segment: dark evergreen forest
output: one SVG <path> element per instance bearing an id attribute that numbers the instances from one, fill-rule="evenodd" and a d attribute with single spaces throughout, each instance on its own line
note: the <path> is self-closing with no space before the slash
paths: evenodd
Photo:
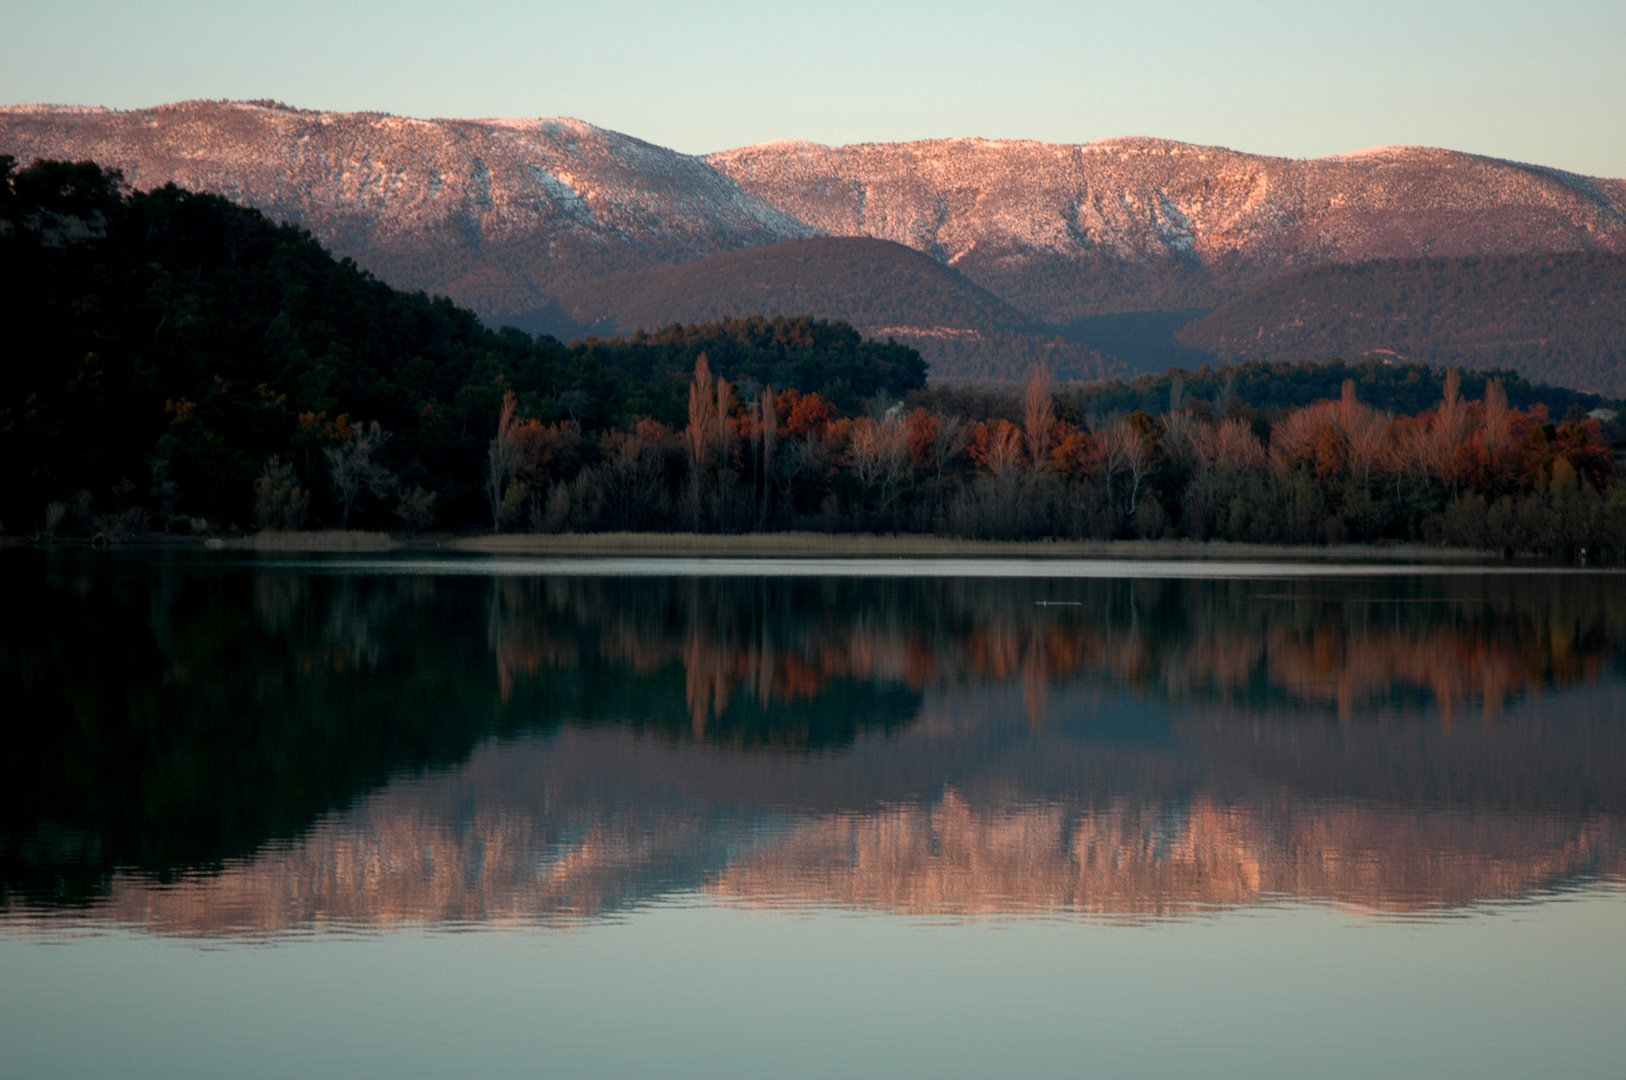
<path id="1" fill-rule="evenodd" d="M 168 187 L 139 193 L 94 164 L 38 163 L 25 169 L 0 156 L 0 315 L 8 329 L 8 352 L 0 367 L 0 443 L 8 473 L 0 499 L 0 522 L 16 531 L 32 530 L 49 502 L 66 500 L 81 518 L 146 507 L 153 515 L 250 524 L 256 477 L 272 454 L 294 468 L 299 482 L 316 492 L 311 519 L 337 524 L 323 450 L 343 444 L 365 423 L 387 435 L 374 457 L 404 487 L 435 493 L 441 522 L 490 520 L 482 483 L 503 396 L 512 390 L 524 415 L 546 422 L 569 419 L 587 435 L 647 417 L 680 426 L 686 415 L 689 377 L 702 351 L 718 373 L 739 383 L 816 393 L 846 411 L 881 393 L 899 397 L 925 384 L 925 363 L 908 347 L 863 341 L 849 326 L 804 318 L 730 320 L 567 346 L 550 337 L 487 329 L 471 312 L 440 298 L 394 290 L 346 260 L 336 260 L 306 233 L 214 196 Z M 364 522 L 399 527 L 382 502 L 362 494 L 353 507 Z"/>

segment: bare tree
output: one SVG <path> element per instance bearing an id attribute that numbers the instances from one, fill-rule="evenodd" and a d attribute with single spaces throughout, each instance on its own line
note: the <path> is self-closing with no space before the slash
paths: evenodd
<path id="1" fill-rule="evenodd" d="M 599 446 L 604 461 L 599 467 L 604 479 L 604 507 L 610 527 L 618 529 L 640 529 L 668 519 L 671 505 L 666 482 L 666 456 L 677 445 L 677 438 L 665 426 L 650 418 L 642 418 L 630 433 L 608 432 Z"/>
<path id="2" fill-rule="evenodd" d="M 757 424 L 760 440 L 761 486 L 761 505 L 758 517 L 758 530 L 764 528 L 770 518 L 771 504 L 770 498 L 773 474 L 773 466 L 778 439 L 778 421 L 776 401 L 772 385 L 765 386 L 759 398 Z"/>
<path id="3" fill-rule="evenodd" d="M 1125 517 L 1132 517 L 1137 509 L 1145 481 L 1156 466 L 1155 450 L 1150 434 L 1143 423 L 1137 423 L 1135 418 L 1144 414 L 1136 414 L 1106 431 L 1104 442 L 1106 464 L 1109 477 L 1124 474 L 1128 481 L 1123 510 Z"/>
<path id="4" fill-rule="evenodd" d="M 512 390 L 504 394 L 496 435 L 489 447 L 486 489 L 492 513 L 494 531 L 500 531 L 503 519 L 503 504 L 508 487 L 518 468 L 518 450 L 513 434 L 518 401 Z"/>
<path id="5" fill-rule="evenodd" d="M 980 426 L 984 435 L 979 445 L 981 464 L 989 471 L 996 474 L 1002 474 L 1019 468 L 1026 464 L 1025 440 L 1023 431 L 1007 420 L 999 419 Z"/>
<path id="6" fill-rule="evenodd" d="M 895 414 L 879 422 L 863 417 L 853 426 L 849 454 L 854 473 L 872 499 L 872 505 L 879 516 L 886 517 L 907 491 L 913 478 L 913 459 L 908 442 L 906 426 Z"/>
<path id="7" fill-rule="evenodd" d="M 1197 425 L 1191 432 L 1193 450 L 1201 464 L 1208 468 L 1260 468 L 1266 463 L 1265 449 L 1247 424 L 1239 420 L 1227 419 L 1213 425 Z"/>
<path id="8" fill-rule="evenodd" d="M 1035 370 L 1026 390 L 1024 400 L 1024 428 L 1029 452 L 1035 468 L 1042 468 L 1050 455 L 1057 423 L 1049 373 L 1042 362 Z"/>
<path id="9" fill-rule="evenodd" d="M 683 433 L 690 466 L 691 508 L 694 530 L 699 531 L 704 495 L 704 475 L 712 459 L 713 448 L 713 432 L 717 425 L 716 404 L 719 396 L 706 354 L 702 352 L 698 357 L 689 392 L 688 411 L 688 424 Z"/>
<path id="10" fill-rule="evenodd" d="M 48 504 L 45 511 L 43 522 L 43 535 L 48 539 L 54 538 L 57 532 L 68 515 L 68 504 L 60 501 L 53 501 Z"/>
<path id="11" fill-rule="evenodd" d="M 1486 383 L 1484 405 L 1484 446 L 1494 455 L 1512 442 L 1512 413 L 1508 405 L 1508 400 L 1500 379 L 1491 379 Z"/>
<path id="12" fill-rule="evenodd" d="M 734 388 L 726 379 L 718 378 L 716 385 L 715 427 L 718 512 L 719 529 L 725 529 L 728 518 L 733 476 L 732 463 L 732 453 L 734 442 L 734 432 L 730 417 L 730 410 Z"/>
<path id="13" fill-rule="evenodd" d="M 972 438 L 971 428 L 958 416 L 933 415 L 935 421 L 931 426 L 930 459 L 933 471 L 933 489 L 934 513 L 941 513 L 947 471 L 956 458 L 960 457 L 970 445 Z"/>
<path id="14" fill-rule="evenodd" d="M 341 506 L 341 529 L 347 529 L 349 513 L 360 494 L 365 490 L 378 498 L 384 498 L 396 485 L 395 475 L 375 457 L 389 437 L 377 421 L 357 427 L 351 437 L 339 446 L 324 449 L 334 493 Z"/>
<path id="15" fill-rule="evenodd" d="M 1351 480 L 1361 490 L 1367 490 L 1374 472 L 1392 456 L 1393 425 L 1388 417 L 1358 401 L 1354 380 L 1347 379 L 1343 381 L 1338 409 L 1338 422 L 1347 442 Z"/>

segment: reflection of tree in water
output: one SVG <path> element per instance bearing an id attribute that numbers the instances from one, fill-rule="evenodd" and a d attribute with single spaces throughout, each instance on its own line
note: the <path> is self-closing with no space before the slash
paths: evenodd
<path id="1" fill-rule="evenodd" d="M 3 825 L 0 884 L 42 899 L 73 899 L 99 889 L 113 865 L 136 865 L 161 876 L 250 852 L 270 837 L 296 835 L 322 813 L 384 781 L 396 769 L 454 763 L 480 738 L 502 728 L 488 658 L 469 617 L 478 606 L 478 591 L 416 582 L 193 571 L 121 561 L 74 564 L 69 560 L 8 575 L 15 616 L 0 627 L 0 672 L 14 689 L 6 727 L 16 752 L 0 758 Z"/>
<path id="2" fill-rule="evenodd" d="M 545 673 L 554 676 L 591 673 L 621 688 L 646 681 L 665 693 L 654 700 L 595 702 L 596 714 L 568 719 L 610 719 L 702 739 L 747 745 L 815 749 L 847 745 L 864 727 L 894 727 L 910 721 L 918 709 L 919 680 L 912 678 L 910 639 L 905 627 L 874 625 L 886 610 L 853 606 L 820 582 L 503 578 L 493 584 L 488 636 L 504 700 L 511 700 L 522 683 Z"/>
<path id="3" fill-rule="evenodd" d="M 1519 694 L 1594 678 L 1618 658 L 1626 594 L 1617 578 L 1453 578 L 1259 583 L 1248 581 L 733 580 L 595 579 L 504 580 L 494 585 L 489 637 L 505 699 L 527 678 L 610 663 L 644 677 L 681 668 L 690 728 L 696 737 L 714 736 L 734 705 L 754 700 L 760 713 L 814 701 L 857 683 L 911 689 L 989 681 L 1021 683 L 1036 716 L 1048 688 L 1082 679 L 1124 685 L 1161 699 L 1227 702 L 1258 708 L 1301 706 L 1331 708 L 1344 717 L 1375 710 L 1437 708 L 1449 718 L 1468 705 L 1491 717 Z"/>
<path id="4" fill-rule="evenodd" d="M 1226 716 L 1294 715 L 1306 705 L 1351 719 L 1475 709 L 1490 717 L 1524 694 L 1595 679 L 1618 664 L 1626 595 L 1615 577 L 1416 578 L 1351 581 L 761 580 L 401 577 L 223 569 L 116 559 L 80 561 L 17 553 L 0 640 L 0 675 L 13 690 L 0 777 L 0 891 L 72 903 L 103 891 L 118 866 L 164 878 L 253 854 L 269 839 L 299 837 L 319 818 L 404 772 L 452 766 L 488 737 L 565 724 L 654 733 L 671 744 L 799 754 L 878 746 L 864 732 L 904 732 L 929 692 L 940 702 L 968 688 L 1007 687 L 1024 702 L 1029 729 L 1062 722 L 1058 694 L 1075 686 L 1124 687 L 1149 700 L 1225 705 L 1213 733 L 1185 724 L 1180 733 L 1237 769 L 1294 781 L 1322 770 L 1330 789 L 1408 799 L 1431 783 L 1473 784 L 1434 774 L 1434 749 L 1384 792 L 1369 762 L 1395 759 L 1382 729 L 1368 743 L 1320 746 L 1306 761 L 1304 733 L 1271 728 L 1245 748 L 1224 729 Z M 1590 761 L 1617 762 L 1620 748 L 1603 735 Z M 1551 730 L 1519 752 L 1554 747 Z M 1332 762 L 1349 760 L 1349 776 L 1331 776 Z"/>

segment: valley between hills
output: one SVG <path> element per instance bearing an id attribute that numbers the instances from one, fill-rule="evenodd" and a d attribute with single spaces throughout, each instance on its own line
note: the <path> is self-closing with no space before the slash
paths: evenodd
<path id="1" fill-rule="evenodd" d="M 1615 396 L 1626 395 L 1626 350 L 1618 315 L 1626 287 L 1626 180 L 1586 177 L 1549 168 L 1430 148 L 1382 148 L 1306 162 L 1140 137 L 1082 145 L 968 139 L 831 147 L 786 141 L 695 157 L 575 120 L 426 120 L 293 109 L 273 102 L 190 102 L 134 111 L 38 106 L 0 108 L 0 152 L 18 159 L 96 160 L 143 191 L 169 183 L 222 195 L 308 229 L 323 244 L 394 285 L 448 296 L 497 324 L 571 339 L 749 314 L 808 314 L 851 322 L 865 336 L 890 337 L 923 353 L 935 382 L 1018 383 L 1041 361 L 1062 381 L 1079 381 L 1245 358 L 1308 360 L 1376 358 L 1515 369 L 1532 380 Z"/>

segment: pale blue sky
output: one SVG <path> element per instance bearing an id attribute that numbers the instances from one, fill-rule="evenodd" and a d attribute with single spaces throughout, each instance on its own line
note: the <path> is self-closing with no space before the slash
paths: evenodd
<path id="1" fill-rule="evenodd" d="M 1229 4 L 1183 0 L 1099 3 L 830 0 L 818 4 L 603 2 L 280 0 L 253 5 L 192 0 L 4 0 L 0 31 L 0 100 L 137 107 L 190 98 L 273 98 L 311 108 L 380 110 L 411 116 L 573 116 L 693 153 L 791 137 L 831 143 L 968 135 L 1074 142 L 1126 135 L 1154 135 L 1292 156 L 1319 156 L 1384 144 L 1438 145 L 1610 176 L 1626 176 L 1626 3 L 1595 0 Z"/>

